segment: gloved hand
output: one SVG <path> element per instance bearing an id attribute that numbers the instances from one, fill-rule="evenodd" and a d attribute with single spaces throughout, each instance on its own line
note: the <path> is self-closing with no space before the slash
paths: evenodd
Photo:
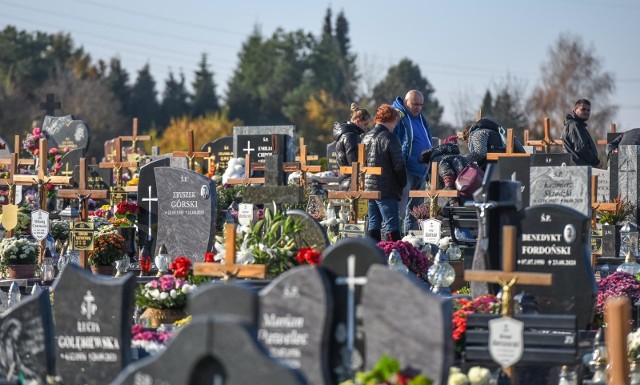
<path id="1" fill-rule="evenodd" d="M 419 163 L 424 163 L 429 164 L 430 162 L 431 157 L 432 153 L 432 149 L 428 149 L 428 150 L 423 151 L 420 155 L 418 159 Z"/>

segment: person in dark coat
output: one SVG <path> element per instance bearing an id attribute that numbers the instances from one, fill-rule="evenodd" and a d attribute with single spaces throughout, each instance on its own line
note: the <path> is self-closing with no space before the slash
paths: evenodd
<path id="1" fill-rule="evenodd" d="M 575 103 L 573 111 L 566 115 L 562 136 L 563 145 L 565 152 L 571 154 L 573 162 L 577 165 L 584 165 L 601 168 L 604 163 L 599 159 L 597 149 L 587 128 L 587 120 L 589 119 L 591 110 L 591 103 L 586 99 L 580 99 Z"/>
<path id="2" fill-rule="evenodd" d="M 365 109 L 360 107 L 354 103 L 351 104 L 351 114 L 350 121 L 344 122 L 334 122 L 333 133 L 336 144 L 336 159 L 339 166 L 349 166 L 358 159 L 358 144 L 361 143 L 361 135 L 364 134 L 367 126 L 371 120 L 371 114 Z M 340 180 L 341 190 L 349 190 L 350 177 L 347 175 L 343 175 Z"/>
<path id="3" fill-rule="evenodd" d="M 609 143 L 607 145 L 607 153 L 608 157 L 611 153 L 617 153 L 620 145 L 640 145 L 640 128 L 635 128 L 622 133 Z"/>
<path id="4" fill-rule="evenodd" d="M 432 162 L 438 162 L 438 174 L 445 188 L 449 190 L 455 189 L 455 180 L 462 169 L 469 164 L 469 160 L 464 156 L 460 154 L 460 150 L 456 142 L 458 136 L 452 136 L 445 139 L 442 144 L 431 149 L 424 151 L 421 155 L 420 162 L 428 164 Z"/>
<path id="5" fill-rule="evenodd" d="M 375 127 L 366 134 L 363 139 L 365 150 L 365 160 L 366 166 L 375 167 L 381 167 L 382 171 L 381 175 L 365 174 L 365 191 L 378 191 L 381 195 L 381 199 L 369 200 L 368 205 L 368 234 L 377 241 L 382 240 L 382 229 L 386 234 L 385 239 L 396 241 L 401 239 L 398 202 L 401 198 L 403 190 L 407 182 L 407 172 L 400 141 L 393 131 L 400 119 L 400 113 L 389 104 L 382 104 L 378 109 L 374 119 Z"/>
<path id="6" fill-rule="evenodd" d="M 506 144 L 500 132 L 507 132 L 499 124 L 492 120 L 487 118 L 483 118 L 466 127 L 463 134 L 463 137 L 469 148 L 469 154 L 466 155 L 469 162 L 474 162 L 484 171 L 486 171 L 487 157 L 488 153 L 506 153 Z M 518 139 L 514 137 L 514 152 L 519 153 L 523 153 L 526 151 Z"/>

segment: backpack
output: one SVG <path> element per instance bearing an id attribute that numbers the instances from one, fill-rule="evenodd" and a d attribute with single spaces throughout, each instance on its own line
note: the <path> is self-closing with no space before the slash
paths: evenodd
<path id="1" fill-rule="evenodd" d="M 487 118 L 482 118 L 472 125 L 469 130 L 469 133 L 479 129 L 486 129 L 498 133 L 500 137 L 502 144 L 503 149 L 506 150 L 507 136 L 507 130 L 492 120 Z M 525 153 L 524 147 L 517 137 L 514 136 L 514 146 L 513 153 Z"/>

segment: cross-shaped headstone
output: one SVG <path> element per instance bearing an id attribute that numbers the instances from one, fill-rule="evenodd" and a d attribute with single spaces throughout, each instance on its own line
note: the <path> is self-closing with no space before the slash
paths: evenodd
<path id="1" fill-rule="evenodd" d="M 209 152 L 194 151 L 195 147 L 194 142 L 194 131 L 189 129 L 188 134 L 188 151 L 173 151 L 171 156 L 178 157 L 185 156 L 188 160 L 188 165 L 190 170 L 194 171 L 194 157 L 204 157 L 209 156 Z"/>
<path id="2" fill-rule="evenodd" d="M 148 225 L 149 229 L 147 232 L 147 241 L 150 241 L 152 237 L 151 235 L 152 233 L 152 202 L 156 202 L 158 201 L 158 197 L 152 197 L 152 187 L 150 184 L 148 187 L 148 196 L 141 199 L 142 202 L 148 202 Z"/>
<path id="3" fill-rule="evenodd" d="M 264 279 L 266 274 L 266 266 L 261 264 L 236 264 L 236 224 L 228 222 L 225 226 L 225 252 L 224 263 L 210 263 L 198 262 L 194 263 L 193 272 L 194 276 L 206 276 L 221 277 L 225 279 L 232 278 L 249 278 Z"/>
<path id="4" fill-rule="evenodd" d="M 301 172 L 300 185 L 304 187 L 306 186 L 306 172 L 321 172 L 321 166 L 312 166 L 307 164 L 308 160 L 318 159 L 317 155 L 311 156 L 307 154 L 307 147 L 304 143 L 304 138 L 300 138 L 300 155 L 296 158 L 296 162 L 287 162 L 283 164 L 285 172 Z"/>
<path id="5" fill-rule="evenodd" d="M 122 157 L 122 153 L 121 138 L 115 138 L 115 156 L 113 162 L 103 162 L 99 163 L 99 168 L 113 168 L 113 170 L 116 174 L 116 187 L 121 189 L 122 185 L 122 167 L 137 167 L 137 162 L 133 162 L 123 161 Z"/>
<path id="6" fill-rule="evenodd" d="M 380 191 L 364 191 L 364 178 L 365 174 L 376 175 L 381 175 L 382 171 L 381 167 L 364 166 L 364 146 L 362 143 L 358 145 L 359 149 L 358 162 L 353 162 L 351 167 L 345 166 L 340 167 L 340 174 L 351 174 L 352 176 L 349 191 L 329 191 L 328 196 L 329 199 L 348 199 L 350 204 L 349 223 L 356 223 L 357 219 L 358 199 L 380 199 L 381 195 Z"/>
<path id="7" fill-rule="evenodd" d="M 46 93 L 46 98 L 45 102 L 40 103 L 40 107 L 45 110 L 47 116 L 48 115 L 54 115 L 56 109 L 60 109 L 61 107 L 61 103 L 59 102 L 55 102 L 55 95 L 52 93 L 48 93 L 47 95 Z"/>
<path id="8" fill-rule="evenodd" d="M 511 288 L 516 284 L 546 286 L 552 286 L 552 274 L 521 272 L 515 272 L 516 258 L 516 242 L 517 230 L 515 226 L 503 226 L 502 270 L 465 270 L 464 275 L 465 281 L 483 282 L 492 283 L 498 283 L 503 287 L 502 300 L 502 316 L 511 318 L 513 315 L 513 296 L 514 290 Z M 513 381 L 514 375 L 513 367 L 508 367 L 504 371 Z"/>
<path id="9" fill-rule="evenodd" d="M 87 199 L 91 198 L 95 200 L 103 199 L 107 199 L 107 190 L 95 190 L 87 188 L 88 178 L 88 168 L 86 162 L 86 158 L 80 158 L 78 189 L 66 189 L 58 191 L 58 197 L 66 199 L 70 199 L 77 198 L 80 203 L 80 216 L 79 221 L 86 221 L 88 216 L 88 208 Z M 80 266 L 84 268 L 88 267 L 87 255 L 84 250 L 80 250 Z"/>
<path id="10" fill-rule="evenodd" d="M 138 118 L 133 118 L 132 131 L 132 135 L 118 137 L 122 140 L 126 142 L 131 141 L 131 147 L 135 153 L 137 149 L 137 141 L 147 141 L 153 138 L 149 135 L 138 135 Z"/>
<path id="11" fill-rule="evenodd" d="M 536 148 L 542 148 L 545 153 L 549 153 L 551 146 L 562 146 L 563 144 L 562 140 L 552 140 L 550 133 L 550 120 L 547 116 L 544 120 L 544 136 L 542 140 L 529 140 L 527 134 L 527 139 L 524 143 L 525 145 L 536 146 Z"/>

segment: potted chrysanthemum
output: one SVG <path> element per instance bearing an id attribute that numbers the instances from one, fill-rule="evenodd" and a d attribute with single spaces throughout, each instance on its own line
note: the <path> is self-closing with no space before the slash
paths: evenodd
<path id="1" fill-rule="evenodd" d="M 88 261 L 91 268 L 94 273 L 113 275 L 115 271 L 115 263 L 123 257 L 126 253 L 125 239 L 120 235 L 114 232 L 104 232 L 96 236 L 94 240 L 93 250 L 88 253 Z"/>
<path id="2" fill-rule="evenodd" d="M 39 246 L 36 242 L 30 241 L 25 238 L 5 238 L 0 241 L 0 267 L 3 276 L 10 278 L 30 278 L 34 277 L 38 259 L 39 250 Z"/>

